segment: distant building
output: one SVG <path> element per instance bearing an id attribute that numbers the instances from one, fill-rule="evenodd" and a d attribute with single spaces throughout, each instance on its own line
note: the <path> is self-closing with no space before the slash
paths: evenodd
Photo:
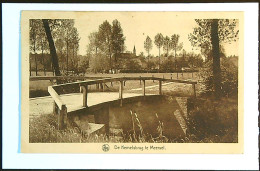
<path id="1" fill-rule="evenodd" d="M 135 45 L 133 49 L 133 53 L 136 57 L 136 52 Z"/>

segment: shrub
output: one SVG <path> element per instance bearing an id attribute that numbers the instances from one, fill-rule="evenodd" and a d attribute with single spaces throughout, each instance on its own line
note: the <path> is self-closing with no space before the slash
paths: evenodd
<path id="1" fill-rule="evenodd" d="M 192 101 L 189 105 L 190 107 L 192 104 L 192 110 L 190 110 L 187 124 L 189 128 L 190 135 L 194 135 L 195 139 L 198 141 L 205 141 L 205 139 L 210 140 L 210 142 L 237 142 L 238 130 L 238 117 L 237 100 L 225 99 L 224 98 L 218 101 L 214 101 L 210 99 L 205 100 L 201 99 L 197 99 Z"/>
<path id="2" fill-rule="evenodd" d="M 223 58 L 225 57 L 221 58 L 221 85 L 222 95 L 226 97 L 237 97 L 238 91 L 238 67 L 228 58 Z M 205 86 L 205 92 L 208 94 L 212 94 L 213 90 L 214 92 L 213 83 L 213 78 L 212 65 L 212 61 L 210 61 L 205 65 L 207 66 L 200 71 L 200 75 L 202 78 L 203 83 Z"/>

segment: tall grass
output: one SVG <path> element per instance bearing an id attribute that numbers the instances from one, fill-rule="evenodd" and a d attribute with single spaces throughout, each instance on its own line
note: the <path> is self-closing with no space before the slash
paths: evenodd
<path id="1" fill-rule="evenodd" d="M 114 143 L 125 142 L 129 143 L 132 142 L 137 142 L 141 143 L 150 142 L 168 142 L 168 140 L 163 134 L 163 122 L 160 121 L 158 115 L 156 114 L 158 121 L 158 126 L 157 128 L 158 136 L 154 137 L 150 134 L 144 132 L 142 125 L 138 117 L 137 113 L 130 112 L 132 119 L 132 130 L 127 133 L 120 132 L 115 134 L 116 133 L 110 133 L 110 135 L 103 134 L 98 132 L 93 134 L 88 135 L 81 130 L 77 127 L 72 127 L 72 124 L 64 130 L 58 130 L 57 116 L 52 114 L 46 115 L 42 115 L 30 119 L 29 132 L 29 142 L 32 143 L 74 143 L 97 142 L 116 142 Z"/>

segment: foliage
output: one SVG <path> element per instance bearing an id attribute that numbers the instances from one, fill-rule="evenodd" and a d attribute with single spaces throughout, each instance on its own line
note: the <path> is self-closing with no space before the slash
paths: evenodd
<path id="1" fill-rule="evenodd" d="M 183 46 L 183 44 L 181 43 L 179 43 L 179 37 L 181 37 L 177 34 L 175 34 L 171 36 L 171 42 L 170 43 L 171 49 L 173 49 L 175 53 L 175 59 L 176 57 L 176 52 L 181 50 Z"/>
<path id="2" fill-rule="evenodd" d="M 226 142 L 232 143 L 238 141 L 238 115 L 237 100 L 231 99 L 222 99 L 218 101 L 213 100 L 208 98 L 207 100 L 199 99 L 193 100 L 189 105 L 193 106 L 189 114 L 188 118 L 189 118 L 187 122 L 189 131 L 190 137 L 192 137 L 192 141 L 199 142 L 223 142 L 228 143 Z"/>
<path id="3" fill-rule="evenodd" d="M 147 35 L 145 42 L 144 43 L 144 47 L 146 51 L 148 54 L 148 59 L 149 57 L 149 53 L 152 48 L 153 47 L 151 38 L 148 36 Z"/>
<path id="4" fill-rule="evenodd" d="M 203 54 L 206 58 L 206 59 L 211 57 L 212 44 L 211 39 L 211 27 L 212 19 L 197 19 L 195 20 L 198 25 L 198 27 L 194 28 L 193 33 L 190 33 L 188 38 L 191 43 L 192 46 L 196 46 L 201 48 L 202 55 Z M 218 22 L 218 35 L 220 43 L 230 42 L 233 41 L 237 41 L 238 37 L 239 30 L 237 30 L 238 20 L 234 19 L 219 19 Z"/>
<path id="5" fill-rule="evenodd" d="M 239 30 L 237 30 L 238 20 L 234 19 L 197 19 L 195 20 L 199 27 L 195 27 L 193 33 L 189 34 L 189 39 L 191 43 L 192 46 L 195 46 L 200 47 L 203 53 L 207 59 L 207 61 L 212 60 L 208 58 L 210 58 L 210 54 L 212 54 L 212 59 L 213 63 L 212 66 L 213 75 L 212 79 L 214 90 L 214 94 L 217 99 L 221 97 L 221 72 L 220 61 L 221 43 L 226 42 L 237 41 L 238 37 Z"/>
<path id="6" fill-rule="evenodd" d="M 228 97 L 233 96 L 237 97 L 238 93 L 238 67 L 234 64 L 230 58 L 222 58 L 221 61 L 221 91 L 222 95 Z M 210 61 L 205 65 L 207 66 L 200 71 L 200 76 L 201 76 L 203 80 L 203 84 L 205 85 L 205 90 L 207 94 L 212 94 L 214 90 L 213 78 L 212 65 L 212 61 Z"/>
<path id="7" fill-rule="evenodd" d="M 166 56 L 167 58 L 168 54 L 172 47 L 171 46 L 171 41 L 169 37 L 167 36 L 165 36 L 163 43 L 163 48 L 166 52 Z"/>
<path id="8" fill-rule="evenodd" d="M 156 67 L 156 63 L 150 60 L 146 62 L 148 63 L 146 65 L 148 70 L 155 69 Z"/>
<path id="9" fill-rule="evenodd" d="M 171 72 L 175 71 L 175 62 L 171 60 L 165 60 L 161 65 L 160 71 L 167 72 Z"/>
<path id="10" fill-rule="evenodd" d="M 127 60 L 125 64 L 126 68 L 133 71 L 136 70 L 140 70 L 141 69 L 141 65 L 137 62 L 139 61 L 133 60 Z"/>
<path id="11" fill-rule="evenodd" d="M 160 70 L 160 49 L 163 45 L 164 38 L 162 34 L 160 33 L 159 33 L 155 36 L 154 40 L 155 38 L 154 42 L 157 47 L 159 50 L 159 60 L 158 62 L 159 66 L 158 64 Z"/>
<path id="12" fill-rule="evenodd" d="M 71 69 L 72 70 L 77 70 L 78 57 L 77 53 L 79 49 L 79 42 L 80 38 L 77 30 L 74 26 L 74 19 L 47 19 L 50 28 L 51 34 L 53 38 L 55 46 L 57 50 L 58 62 L 64 71 L 66 65 L 67 70 Z M 44 72 L 48 66 L 46 62 L 48 60 L 44 58 L 45 54 L 50 52 L 47 38 L 43 24 L 41 19 L 30 19 L 30 50 L 32 54 L 36 54 L 39 50 L 42 54 L 42 58 L 40 61 L 44 68 Z M 38 59 L 35 59 L 35 69 L 37 72 L 37 63 Z M 71 57 L 69 60 L 69 55 Z M 30 63 L 31 65 L 31 60 Z"/>
<path id="13" fill-rule="evenodd" d="M 121 25 L 119 21 L 115 19 L 114 21 L 113 19 L 112 26 L 111 36 L 112 40 L 112 51 L 115 55 L 116 54 L 123 52 L 125 48 L 124 46 L 125 38 L 123 34 L 123 28 L 122 30 Z"/>
<path id="14" fill-rule="evenodd" d="M 192 52 L 187 54 L 186 55 L 186 60 L 189 65 L 191 68 L 198 67 L 202 67 L 203 65 L 203 60 L 201 55 L 200 54 L 196 54 Z"/>
<path id="15" fill-rule="evenodd" d="M 118 68 L 118 58 L 125 48 L 124 44 L 125 40 L 125 38 L 123 34 L 123 30 L 119 21 L 115 19 L 114 21 L 113 19 L 112 25 L 106 20 L 100 25 L 98 31 L 91 33 L 88 37 L 90 42 L 87 47 L 87 52 L 91 57 L 97 56 L 98 52 L 101 56 L 107 56 L 110 58 L 103 58 L 103 60 L 109 60 L 108 64 L 110 69 L 114 68 Z M 114 61 L 112 61 L 112 56 L 114 56 Z M 97 67 L 99 66 L 95 67 L 93 68 L 99 68 Z M 92 66 L 95 64 L 91 64 Z"/>
<path id="16" fill-rule="evenodd" d="M 158 33 L 155 37 L 155 38 L 154 42 L 158 49 L 160 50 L 160 49 L 163 45 L 163 43 L 164 39 L 162 34 L 160 33 Z M 160 54 L 159 55 L 160 57 Z"/>
<path id="17" fill-rule="evenodd" d="M 103 54 L 99 53 L 96 55 L 94 55 L 90 57 L 89 65 L 90 69 L 96 73 L 97 72 L 101 72 L 103 73 L 107 71 L 108 69 L 109 71 L 109 61 L 108 57 Z"/>

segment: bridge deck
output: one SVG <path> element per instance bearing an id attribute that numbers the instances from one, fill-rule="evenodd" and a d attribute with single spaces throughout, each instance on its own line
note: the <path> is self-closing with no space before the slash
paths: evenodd
<path id="1" fill-rule="evenodd" d="M 30 117 L 39 115 L 44 114 L 51 114 L 53 111 L 53 100 L 51 96 L 45 96 L 47 97 L 31 98 L 30 101 Z M 105 102 L 113 101 L 119 99 L 119 95 L 118 92 L 94 92 L 92 93 L 88 93 L 88 107 Z M 81 93 L 72 93 L 74 94 L 70 94 L 60 95 L 62 101 L 66 104 L 67 108 L 68 113 L 69 112 L 83 108 L 82 104 L 83 94 Z M 142 94 L 140 93 L 124 93 L 124 98 L 126 98 L 138 96 L 142 96 Z M 146 95 L 149 96 L 149 94 Z"/>

